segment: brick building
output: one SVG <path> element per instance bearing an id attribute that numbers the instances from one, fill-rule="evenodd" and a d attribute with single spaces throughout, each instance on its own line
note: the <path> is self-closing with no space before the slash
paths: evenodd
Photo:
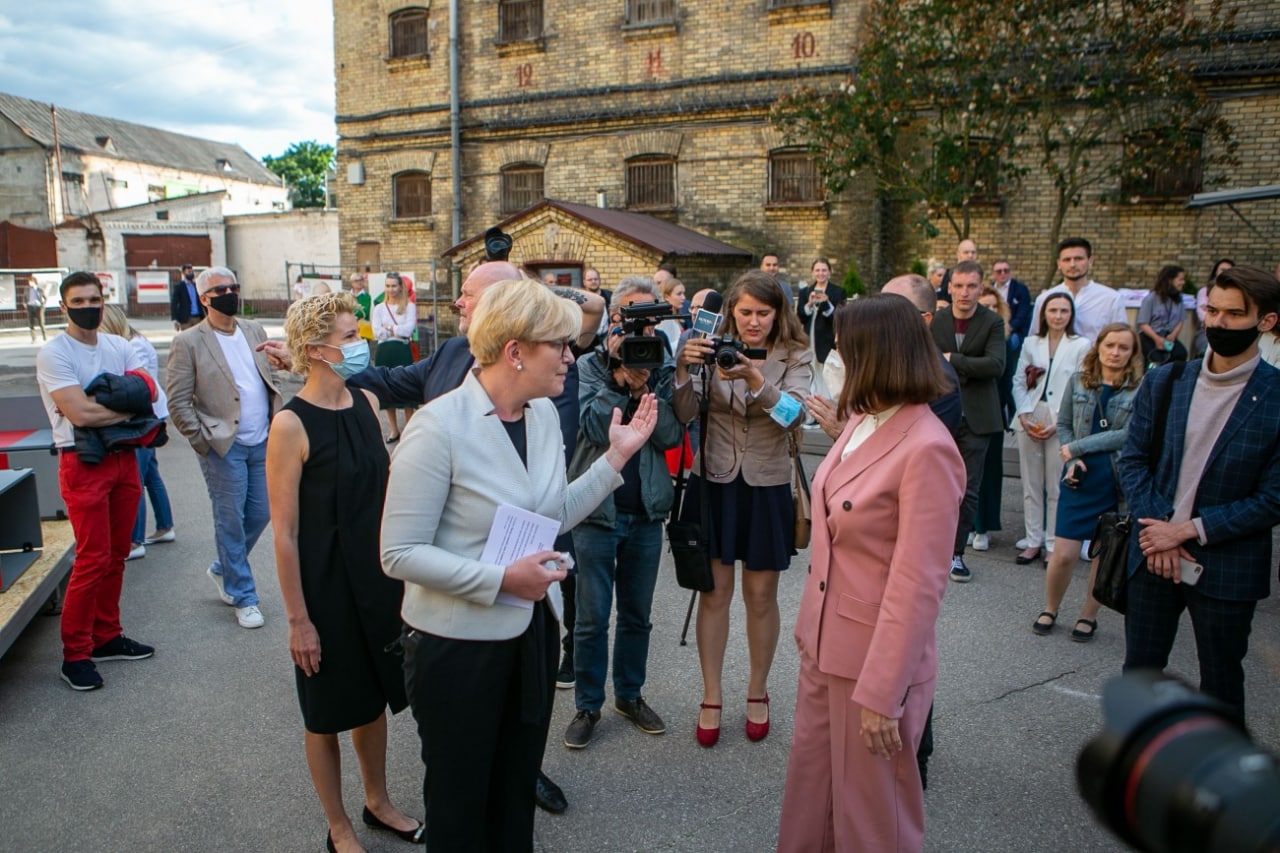
<path id="1" fill-rule="evenodd" d="M 869 187 L 861 181 L 837 198 L 827 198 L 805 153 L 788 147 L 768 120 L 768 110 L 781 94 L 798 84 L 840 80 L 852 64 L 861 0 L 623 0 L 586 4 L 557 0 L 469 0 L 458 4 L 457 195 L 451 136 L 449 6 L 445 3 L 405 6 L 406 0 L 334 0 L 340 226 L 343 264 L 392 269 L 442 257 L 449 248 L 545 199 L 649 214 L 751 254 L 779 251 L 785 276 L 805 280 L 813 257 L 828 255 L 839 279 L 852 261 L 870 282 L 932 254 L 950 260 L 955 240 L 948 235 L 928 244 L 905 226 L 900 210 L 876 208 Z M 1161 263 L 1179 261 L 1197 273 L 1220 253 L 1268 263 L 1280 231 L 1280 202 L 1263 202 L 1245 212 L 1253 227 L 1245 229 L 1227 208 L 1186 211 L 1181 201 L 1102 207 L 1095 196 L 1071 213 L 1066 228 L 1093 238 L 1099 245 L 1098 279 L 1117 284 L 1146 283 Z M 1225 113 L 1236 125 L 1242 164 L 1225 186 L 1279 183 L 1280 56 L 1280 0 L 1253 0 L 1237 26 L 1252 37 L 1223 51 L 1212 75 Z M 986 257 L 1008 256 L 1024 279 L 1036 281 L 1045 264 L 1046 188 L 1032 179 L 1018 195 L 978 213 L 974 234 Z M 588 229 L 555 261 L 615 269 L 629 262 L 602 233 Z M 691 286 L 725 282 L 719 271 L 682 272 Z"/>

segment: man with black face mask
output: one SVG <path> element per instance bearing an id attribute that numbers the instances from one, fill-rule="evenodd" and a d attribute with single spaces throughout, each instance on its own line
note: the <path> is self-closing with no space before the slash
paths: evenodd
<path id="1" fill-rule="evenodd" d="M 64 653 L 61 677 L 76 691 L 90 691 L 104 686 L 94 662 L 145 659 L 154 655 L 154 648 L 124 637 L 120 623 L 119 600 L 134 521 L 142 491 L 133 449 L 112 449 L 98 463 L 83 462 L 75 451 L 74 428 L 109 427 L 129 419 L 129 415 L 105 407 L 83 391 L 100 374 L 146 373 L 138 352 L 121 337 L 98 332 L 104 305 L 102 286 L 94 273 L 78 272 L 68 275 L 60 285 L 61 306 L 68 319 L 67 331 L 48 342 L 37 355 L 37 379 L 59 453 L 59 481 L 76 542 L 75 557 L 60 616 Z"/>
<path id="2" fill-rule="evenodd" d="M 176 332 L 190 328 L 203 320 L 204 315 L 195 284 L 195 275 L 191 264 L 184 264 L 182 268 L 183 279 L 171 290 L 171 318 Z"/>
<path id="3" fill-rule="evenodd" d="M 238 625 L 248 629 L 264 625 L 248 556 L 270 518 L 265 476 L 267 425 L 282 401 L 266 357 L 255 348 L 267 339 L 262 325 L 239 317 L 240 286 L 231 270 L 214 266 L 200 274 L 194 281 L 207 318 L 196 326 L 180 333 L 171 343 L 166 382 L 171 422 L 190 442 L 197 454 L 210 494 L 214 518 L 217 558 L 206 570 L 224 603 L 235 608 Z"/>
<path id="4" fill-rule="evenodd" d="M 1238 266 L 1222 272 L 1209 289 L 1205 318 L 1209 350 L 1203 360 L 1167 365 L 1150 372 L 1138 392 L 1117 472 L 1137 528 L 1130 541 L 1125 670 L 1166 667 L 1183 609 L 1189 611 L 1195 634 L 1202 691 L 1232 706 L 1244 722 L 1244 676 L 1242 666 L 1257 601 L 1269 595 L 1272 566 L 1272 529 L 1280 520 L 1280 372 L 1259 357 L 1258 337 L 1273 330 L 1280 318 L 1280 280 L 1256 267 Z M 1163 435 L 1155 435 L 1153 424 L 1165 410 Z"/>

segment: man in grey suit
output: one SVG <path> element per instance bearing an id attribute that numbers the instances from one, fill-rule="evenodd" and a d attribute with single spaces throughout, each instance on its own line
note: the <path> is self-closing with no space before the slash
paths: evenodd
<path id="1" fill-rule="evenodd" d="M 245 628 L 260 628 L 264 622 L 248 556 L 269 520 L 265 473 L 266 440 L 269 422 L 282 401 L 266 356 L 255 349 L 267 339 L 263 327 L 255 321 L 238 318 L 240 287 L 232 270 L 216 266 L 203 271 L 195 281 L 205 321 L 180 333 L 171 343 L 166 382 L 171 421 L 197 452 L 213 506 L 217 558 L 206 570 L 224 603 L 235 608 L 238 625 Z"/>
<path id="2" fill-rule="evenodd" d="M 1003 322 L 999 315 L 978 304 L 984 277 L 983 267 L 975 261 L 967 260 L 958 263 L 952 270 L 949 285 L 951 305 L 936 312 L 930 329 L 935 341 L 959 378 L 962 409 L 961 424 L 954 434 L 966 467 L 966 490 L 957 528 L 950 572 L 951 580 L 962 584 L 971 580 L 971 574 L 962 557 L 976 510 L 983 464 L 991 436 L 1004 428 L 1000 407 L 998 381 L 1004 370 L 1006 350 Z"/>

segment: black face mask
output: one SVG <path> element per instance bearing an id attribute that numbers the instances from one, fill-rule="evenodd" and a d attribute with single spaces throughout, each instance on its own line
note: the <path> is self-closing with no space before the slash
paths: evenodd
<path id="1" fill-rule="evenodd" d="M 209 297 L 209 306 L 215 310 L 227 316 L 233 316 L 238 313 L 239 301 L 239 295 L 235 293 L 226 293 L 220 295 Z"/>
<path id="2" fill-rule="evenodd" d="M 1256 326 L 1242 329 L 1232 329 L 1217 327 L 1210 327 L 1205 330 L 1206 337 L 1209 347 L 1214 353 L 1229 358 L 1237 356 L 1247 351 L 1260 335 L 1260 330 Z"/>
<path id="3" fill-rule="evenodd" d="M 189 272 L 184 275 L 185 280 L 190 281 L 194 281 L 194 273 Z"/>
<path id="4" fill-rule="evenodd" d="M 96 330 L 102 322 L 104 310 L 102 306 L 92 307 L 65 307 L 65 312 L 70 322 L 84 330 Z"/>

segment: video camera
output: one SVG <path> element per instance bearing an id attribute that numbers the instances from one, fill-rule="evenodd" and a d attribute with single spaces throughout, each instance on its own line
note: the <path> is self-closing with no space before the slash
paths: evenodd
<path id="1" fill-rule="evenodd" d="M 621 344 L 619 355 L 620 366 L 633 369 L 654 369 L 662 366 L 666 361 L 667 351 L 663 338 L 644 334 L 647 329 L 669 319 L 684 320 L 692 319 L 689 313 L 677 313 L 672 306 L 666 303 L 643 303 L 620 307 L 621 323 L 610 330 L 610 336 L 625 336 Z"/>
<path id="2" fill-rule="evenodd" d="M 1138 850 L 1155 852 L 1254 853 L 1280 850 L 1280 761 L 1250 741 L 1235 710 L 1155 671 L 1134 672 L 1109 682 L 1103 689 L 1103 731 L 1083 747 L 1076 765 L 1077 785 L 1084 800 L 1108 829 Z"/>
<path id="3" fill-rule="evenodd" d="M 742 355 L 748 359 L 761 360 L 765 359 L 768 353 L 766 349 L 746 347 L 743 343 L 732 336 L 727 334 L 717 338 L 712 338 L 713 350 L 705 359 L 707 364 L 715 363 L 721 370 L 728 370 L 738 365 L 738 354 Z"/>

